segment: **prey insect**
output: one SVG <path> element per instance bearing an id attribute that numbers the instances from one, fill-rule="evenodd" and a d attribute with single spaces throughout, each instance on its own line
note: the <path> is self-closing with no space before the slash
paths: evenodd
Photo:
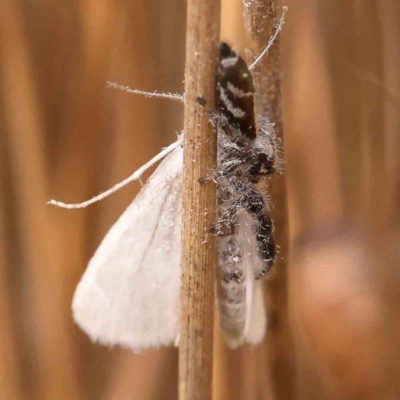
<path id="1" fill-rule="evenodd" d="M 182 136 L 131 176 L 113 188 L 86 202 L 72 205 L 54 201 L 49 203 L 67 208 L 81 208 L 102 199 L 131 181 L 138 180 L 145 170 L 164 158 L 133 202 L 106 235 L 90 262 L 75 292 L 72 307 L 75 321 L 93 340 L 105 344 L 130 348 L 136 351 L 176 343 L 179 335 L 180 261 L 181 229 L 181 177 L 183 162 Z M 250 71 L 243 59 L 225 43 L 221 43 L 216 68 L 216 110 L 210 111 L 210 118 L 218 138 L 218 156 L 217 169 L 201 179 L 198 184 L 205 184 L 209 180 L 215 181 L 217 186 L 217 218 L 209 233 L 218 235 L 219 253 L 217 284 L 220 325 L 230 347 L 234 348 L 246 342 L 256 344 L 261 342 L 265 334 L 266 324 L 261 278 L 272 266 L 276 258 L 276 249 L 273 237 L 273 223 L 269 215 L 266 192 L 257 188 L 266 176 L 282 171 L 279 141 L 269 120 L 264 117 L 256 117 L 254 111 L 254 86 Z M 206 108 L 207 102 L 199 97 L 199 102 Z M 276 31 L 282 30 L 283 16 Z M 181 98 L 174 94 L 169 96 L 176 100 Z"/>

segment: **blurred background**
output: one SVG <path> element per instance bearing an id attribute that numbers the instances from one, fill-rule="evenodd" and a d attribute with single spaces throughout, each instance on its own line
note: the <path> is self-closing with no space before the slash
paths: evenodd
<path id="1" fill-rule="evenodd" d="M 127 399 L 156 400 L 177 399 L 177 349 L 167 348 L 140 354 L 94 345 L 73 323 L 70 306 L 74 288 L 103 236 L 141 188 L 136 182 L 100 203 L 83 210 L 56 209 L 45 204 L 51 198 L 69 202 L 83 201 L 120 181 L 174 140 L 182 125 L 183 105 L 158 99 L 149 99 L 106 88 L 106 80 L 148 91 L 183 92 L 185 37 L 185 0 L 94 1 L 1 0 L 0 11 L 0 400 Z M 291 252 L 288 277 L 281 306 L 286 316 L 282 325 L 272 320 L 269 328 L 274 337 L 260 347 L 229 351 L 218 334 L 215 340 L 214 399 L 286 400 L 299 399 L 400 399 L 400 314 L 399 237 L 400 141 L 400 3 L 396 0 L 322 0 L 286 1 L 282 4 L 289 7 L 281 39 L 284 130 Z M 222 38 L 229 41 L 241 52 L 247 47 L 240 0 L 223 0 Z"/>

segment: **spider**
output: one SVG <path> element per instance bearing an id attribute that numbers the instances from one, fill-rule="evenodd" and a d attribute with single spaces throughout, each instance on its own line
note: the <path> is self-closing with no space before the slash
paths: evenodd
<path id="1" fill-rule="evenodd" d="M 220 260 L 220 269 L 223 273 L 225 282 L 243 280 L 243 273 L 234 269 L 235 259 L 241 258 L 241 250 L 235 243 L 234 237 L 238 228 L 237 216 L 240 211 L 246 211 L 252 220 L 257 252 L 262 261 L 262 267 L 255 274 L 255 279 L 261 278 L 272 266 L 276 259 L 276 248 L 273 236 L 274 225 L 268 211 L 266 194 L 255 187 L 263 178 L 276 172 L 281 172 L 282 166 L 280 158 L 280 145 L 272 125 L 266 117 L 259 117 L 256 124 L 254 108 L 254 86 L 252 76 L 244 60 L 223 41 L 219 48 L 219 55 L 215 72 L 215 88 L 216 110 L 210 112 L 210 120 L 215 129 L 218 139 L 217 169 L 210 174 L 200 179 L 200 184 L 212 179 L 217 185 L 218 217 L 210 232 L 226 239 L 221 241 Z M 206 102 L 200 95 L 197 100 L 200 105 L 205 106 Z"/>

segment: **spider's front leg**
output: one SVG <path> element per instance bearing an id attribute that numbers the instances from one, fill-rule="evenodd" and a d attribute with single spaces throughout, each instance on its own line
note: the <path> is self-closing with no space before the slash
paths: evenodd
<path id="1" fill-rule="evenodd" d="M 196 102 L 207 112 L 211 125 L 215 128 L 219 125 L 220 120 L 220 116 L 219 115 L 215 110 L 208 108 L 206 108 L 207 104 L 207 101 L 200 95 L 199 94 L 196 98 Z"/>
<path id="2" fill-rule="evenodd" d="M 246 158 L 235 157 L 231 157 L 223 160 L 219 164 L 219 168 L 204 176 L 198 179 L 198 183 L 205 183 L 211 181 L 217 182 L 221 178 L 225 178 L 229 176 L 234 175 L 236 171 L 239 167 L 247 162 Z"/>
<path id="3" fill-rule="evenodd" d="M 226 170 L 217 169 L 211 174 L 198 180 L 202 184 L 212 179 L 217 185 L 217 195 L 219 208 L 217 210 L 218 217 L 213 225 L 207 230 L 212 234 L 218 236 L 228 236 L 234 234 L 234 226 L 236 222 L 237 212 L 243 202 L 242 198 L 236 195 L 233 197 L 230 189 L 229 178 L 226 177 L 229 176 L 230 172 Z"/>
<path id="4" fill-rule="evenodd" d="M 236 221 L 237 211 L 243 201 L 240 195 L 231 192 L 230 188 L 229 177 L 236 174 L 238 169 L 246 160 L 242 158 L 230 157 L 219 162 L 218 168 L 206 176 L 199 178 L 198 182 L 201 184 L 211 181 L 216 183 L 218 191 L 217 197 L 218 197 L 219 210 L 218 211 L 220 215 L 217 219 L 214 225 L 209 228 L 209 232 L 218 236 L 225 236 L 233 234 L 234 228 Z"/>

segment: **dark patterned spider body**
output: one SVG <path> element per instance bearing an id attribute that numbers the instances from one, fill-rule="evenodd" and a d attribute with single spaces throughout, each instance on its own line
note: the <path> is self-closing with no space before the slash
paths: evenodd
<path id="1" fill-rule="evenodd" d="M 264 117 L 255 118 L 254 101 L 255 92 L 252 76 L 244 60 L 232 50 L 227 43 L 221 42 L 219 50 L 219 54 L 215 73 L 216 83 L 215 87 L 216 111 L 211 113 L 211 120 L 216 130 L 218 137 L 218 168 L 211 174 L 201 180 L 213 179 L 217 183 L 218 191 L 218 218 L 210 232 L 222 237 L 227 237 L 235 234 L 238 212 L 247 212 L 254 222 L 252 227 L 256 241 L 257 252 L 262 261 L 262 267 L 256 274 L 255 278 L 258 279 L 270 269 L 276 258 L 276 248 L 273 236 L 274 225 L 270 217 L 267 205 L 267 195 L 257 188 L 256 184 L 263 180 L 266 176 L 282 170 L 282 163 L 280 157 L 280 146 L 271 123 Z M 222 267 L 227 261 L 228 253 L 222 249 L 219 253 L 223 255 Z M 228 244 L 232 251 L 232 239 Z"/>

